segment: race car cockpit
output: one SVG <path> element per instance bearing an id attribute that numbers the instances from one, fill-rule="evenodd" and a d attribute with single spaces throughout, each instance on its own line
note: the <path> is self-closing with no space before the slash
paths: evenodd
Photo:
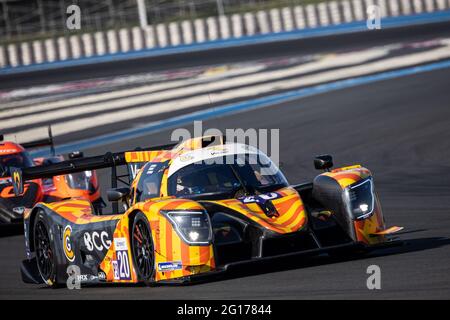
<path id="1" fill-rule="evenodd" d="M 265 155 L 259 154 L 258 157 L 246 154 L 248 155 L 236 155 L 233 157 L 218 157 L 190 164 L 173 173 L 169 178 L 168 183 L 168 189 L 169 195 L 174 195 L 180 197 L 192 196 L 204 194 L 221 194 L 225 197 L 237 197 L 243 195 L 255 194 L 269 192 L 287 186 L 288 182 L 279 169 Z"/>

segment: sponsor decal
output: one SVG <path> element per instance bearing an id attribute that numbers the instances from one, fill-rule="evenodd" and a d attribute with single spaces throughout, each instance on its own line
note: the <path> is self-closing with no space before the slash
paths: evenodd
<path id="1" fill-rule="evenodd" d="M 259 195 L 249 196 L 244 197 L 237 199 L 239 200 L 243 203 L 245 204 L 250 203 L 263 203 L 268 200 L 274 200 L 282 197 L 279 193 L 273 192 L 268 193 Z"/>
<path id="2" fill-rule="evenodd" d="M 98 273 L 98 279 L 104 281 L 102 280 L 106 280 L 106 276 L 105 272 L 101 271 L 99 272 Z"/>
<path id="3" fill-rule="evenodd" d="M 114 280 L 120 280 L 119 271 L 118 263 L 117 260 L 113 260 L 112 263 L 114 276 Z"/>
<path id="4" fill-rule="evenodd" d="M 131 175 L 132 179 L 135 179 L 141 167 L 141 164 L 138 163 L 136 164 L 129 163 L 128 166 L 129 164 L 129 168 Z"/>
<path id="5" fill-rule="evenodd" d="M 77 280 L 80 282 L 85 282 L 89 280 L 89 275 L 85 274 L 81 274 L 77 275 Z"/>
<path id="6" fill-rule="evenodd" d="M 18 171 L 14 171 L 14 169 L 10 169 L 13 171 L 12 174 L 13 185 L 14 189 L 14 193 L 17 195 L 19 195 L 23 193 L 23 187 L 21 184 L 21 176 L 19 172 Z"/>
<path id="7" fill-rule="evenodd" d="M 191 155 L 181 155 L 179 158 L 181 162 L 185 162 L 193 160 L 195 158 Z"/>
<path id="8" fill-rule="evenodd" d="M 75 265 L 69 265 L 67 269 L 67 271 L 68 277 L 66 282 L 67 288 L 71 290 L 74 289 L 81 289 L 81 284 L 84 283 L 94 283 L 99 281 L 103 281 L 106 279 L 106 275 L 103 271 L 99 271 L 98 275 L 86 274 L 81 274 L 81 271 L 79 267 Z"/>
<path id="9" fill-rule="evenodd" d="M 209 147 L 208 150 L 212 156 L 219 154 L 229 153 L 228 152 L 228 148 L 224 145 L 219 145 L 217 146 Z"/>
<path id="10" fill-rule="evenodd" d="M 11 153 L 15 153 L 21 150 L 15 149 L 0 149 L 0 153 L 5 153 L 9 154 Z"/>
<path id="11" fill-rule="evenodd" d="M 70 225 L 67 225 L 64 230 L 63 235 L 63 245 L 64 253 L 69 262 L 73 262 L 75 259 L 75 254 L 73 250 L 71 241 L 70 237 L 72 232 L 72 229 Z"/>
<path id="12" fill-rule="evenodd" d="M 104 250 L 108 250 L 109 249 L 111 245 L 111 241 L 107 232 L 105 231 L 99 232 L 95 231 L 91 233 L 89 232 L 85 232 L 83 237 L 84 239 L 84 243 L 88 251 L 94 251 L 94 249 L 101 252 Z"/>
<path id="13" fill-rule="evenodd" d="M 80 274 L 76 276 L 76 280 L 79 282 L 94 282 L 98 280 L 105 280 L 100 278 L 100 274 L 97 276 L 89 274 Z"/>
<path id="14" fill-rule="evenodd" d="M 158 263 L 158 271 L 161 272 L 165 272 L 177 270 L 181 270 L 182 269 L 182 265 L 181 261 L 173 261 L 171 262 L 166 262 Z"/>
<path id="15" fill-rule="evenodd" d="M 148 169 L 147 172 L 148 176 L 149 175 L 153 174 L 154 171 L 157 166 L 157 164 L 151 164 Z"/>
<path id="16" fill-rule="evenodd" d="M 242 203 L 247 204 L 252 203 L 256 203 L 266 215 L 267 216 L 271 218 L 274 217 L 279 217 L 279 214 L 272 202 L 272 200 L 283 197 L 278 193 L 274 192 L 270 192 L 270 193 L 252 196 L 248 196 L 240 198 L 239 199 Z"/>
<path id="17" fill-rule="evenodd" d="M 128 250 L 128 247 L 126 238 L 115 238 L 114 241 L 115 250 L 117 251 L 122 250 Z"/>

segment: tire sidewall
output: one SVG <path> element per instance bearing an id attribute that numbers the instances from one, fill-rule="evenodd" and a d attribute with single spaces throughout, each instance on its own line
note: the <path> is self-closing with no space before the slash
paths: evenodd
<path id="1" fill-rule="evenodd" d="M 36 237 L 37 227 L 38 222 L 42 222 L 47 232 L 48 238 L 49 236 L 49 241 L 50 247 L 53 253 L 53 271 L 49 278 L 44 278 L 43 276 L 38 262 L 36 260 L 37 267 L 40 275 L 43 280 L 48 286 L 55 287 L 57 286 L 57 278 L 56 276 L 57 272 L 56 268 L 57 266 L 56 257 L 56 253 L 54 244 L 52 240 L 49 226 L 45 218 L 45 216 L 42 212 L 38 212 L 35 219 L 33 229 L 33 244 L 36 252 L 37 245 L 36 247 Z M 37 255 L 36 258 L 37 260 Z"/>
<path id="2" fill-rule="evenodd" d="M 155 269 L 154 264 L 155 266 L 154 240 L 153 242 L 152 231 L 150 225 L 147 218 L 142 212 L 138 212 L 135 216 L 131 224 L 130 233 L 132 256 L 134 266 L 139 280 L 148 285 L 153 285 L 154 283 Z M 151 275 L 147 278 L 144 278 L 140 273 L 140 271 L 137 266 L 138 266 L 135 254 L 134 253 L 134 242 L 136 241 L 133 236 L 134 230 L 136 225 L 139 221 L 143 221 L 146 225 L 148 229 L 150 237 L 150 241 L 153 249 L 151 253 L 152 254 L 153 268 Z"/>

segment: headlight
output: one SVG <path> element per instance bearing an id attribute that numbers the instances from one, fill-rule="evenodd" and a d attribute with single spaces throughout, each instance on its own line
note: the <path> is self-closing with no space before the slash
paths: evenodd
<path id="1" fill-rule="evenodd" d="M 351 186 L 347 190 L 348 200 L 353 218 L 358 220 L 366 218 L 372 214 L 374 209 L 374 203 L 375 199 L 373 189 L 373 183 L 371 178 L 370 178 Z"/>
<path id="2" fill-rule="evenodd" d="M 212 239 L 211 223 L 209 217 L 207 213 L 203 211 L 161 211 L 170 221 L 174 227 L 178 235 L 187 243 L 193 245 L 206 245 L 210 243 Z"/>

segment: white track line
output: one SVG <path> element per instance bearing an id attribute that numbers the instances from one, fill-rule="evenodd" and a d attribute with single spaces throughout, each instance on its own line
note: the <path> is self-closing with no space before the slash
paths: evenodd
<path id="1" fill-rule="evenodd" d="M 296 76 L 310 72 L 333 67 L 345 66 L 351 64 L 362 63 L 369 60 L 382 57 L 388 53 L 387 49 L 370 50 L 354 53 L 349 53 L 333 56 L 328 56 L 320 61 L 303 64 L 294 67 L 278 70 L 268 71 L 212 82 L 154 93 L 149 93 L 131 97 L 126 97 L 110 101 L 88 104 L 78 107 L 49 112 L 44 111 L 40 113 L 26 116 L 21 116 L 19 122 L 14 118 L 9 119 L 2 122 L 3 129 L 10 129 L 19 125 L 29 125 L 40 122 L 59 120 L 72 116 L 77 116 L 106 110 L 111 111 L 127 107 L 130 108 L 139 104 L 145 104 L 166 99 L 174 99 L 189 95 L 206 93 L 219 90 L 225 90 L 233 87 L 250 85 L 264 81 L 273 81 L 283 79 L 287 77 Z M 114 93 L 99 94 L 96 96 L 105 96 L 111 98 Z M 95 96 L 89 100 L 97 100 Z M 130 90 L 136 92 L 139 88 Z M 169 107 L 166 111 L 171 111 Z M 78 98 L 77 101 L 84 99 Z"/>
<path id="2" fill-rule="evenodd" d="M 82 104 L 94 103 L 99 101 L 127 97 L 131 95 L 136 95 L 174 88 L 177 87 L 219 80 L 227 77 L 236 76 L 257 72 L 265 68 L 263 65 L 257 65 L 229 70 L 212 74 L 203 74 L 195 78 L 190 79 L 167 81 L 155 84 L 141 86 L 130 89 L 131 88 L 116 90 L 111 92 L 91 94 L 84 96 L 57 101 L 36 104 L 18 109 L 0 110 L 0 120 L 2 117 L 13 116 L 26 115 L 27 113 L 40 111 L 42 113 L 62 108 L 75 106 Z"/>

